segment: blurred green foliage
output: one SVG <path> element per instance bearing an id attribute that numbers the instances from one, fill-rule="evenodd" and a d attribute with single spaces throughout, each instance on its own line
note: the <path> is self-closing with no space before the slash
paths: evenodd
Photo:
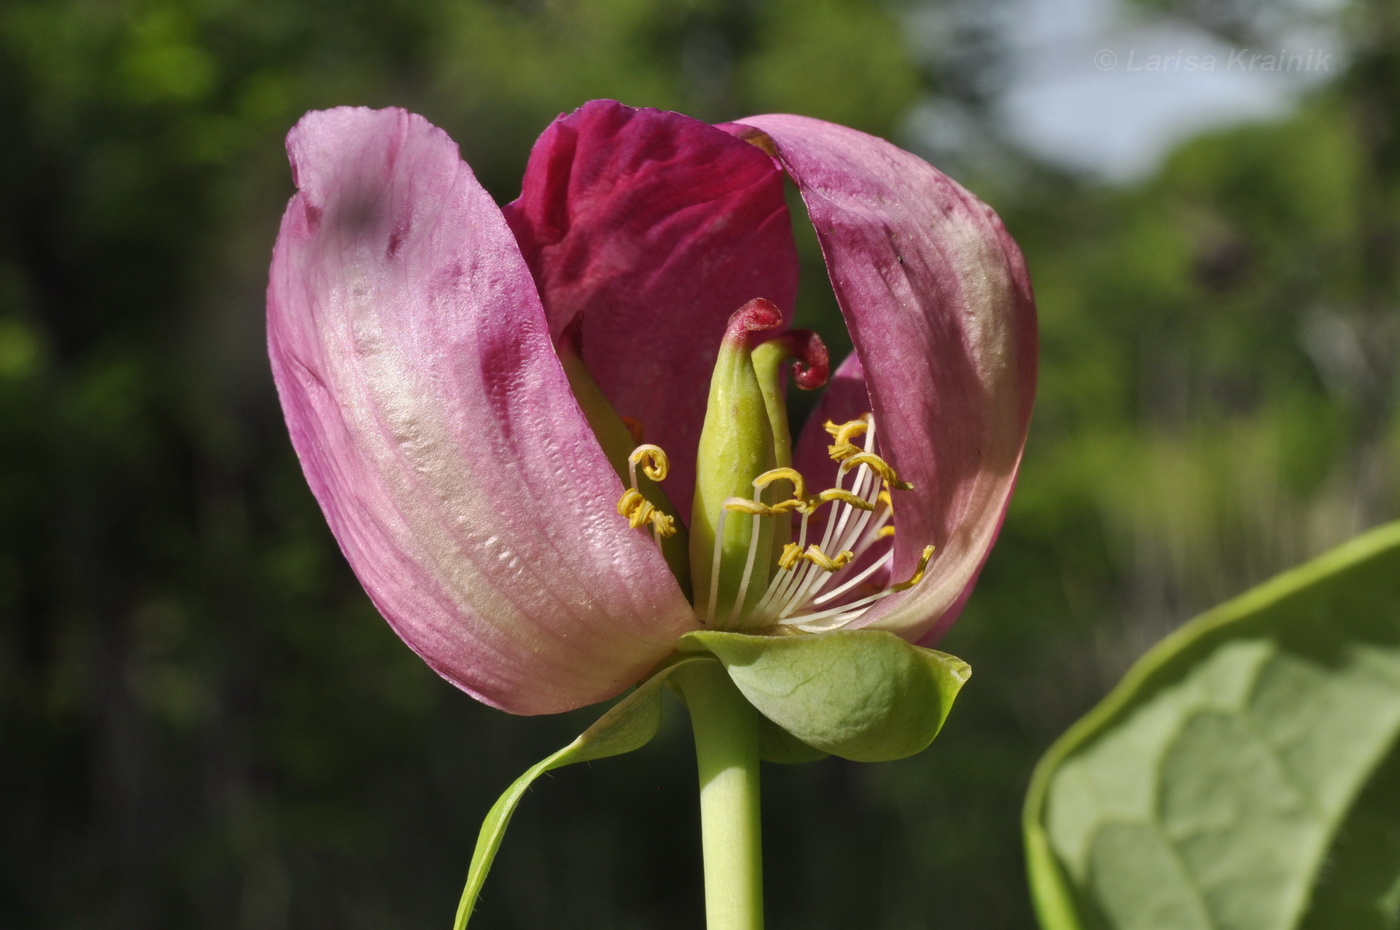
<path id="1" fill-rule="evenodd" d="M 438 680 L 379 621 L 334 547 L 289 451 L 263 355 L 262 298 L 267 257 L 290 186 L 280 138 L 305 109 L 348 103 L 408 106 L 446 128 L 497 197 L 513 198 L 530 143 L 552 116 L 598 95 L 720 119 L 781 109 L 836 120 L 906 143 L 906 118 L 928 94 L 980 85 L 951 64 L 976 57 L 910 52 L 901 8 L 854 0 L 400 0 L 282 3 L 271 0 L 12 0 L 0 10 L 0 823 L 0 925 L 18 927 L 383 927 L 445 925 L 456 902 L 480 816 L 515 775 L 584 728 L 590 713 L 525 721 L 484 709 Z M 774 927 L 944 927 L 1028 927 L 1016 817 L 1033 760 L 1152 640 L 1195 612 L 1396 512 L 1400 70 L 1394 6 L 1369 2 L 1339 12 L 1352 63 L 1287 119 L 1216 134 L 1182 147 L 1155 178 L 1107 191 L 1004 149 L 958 174 L 1000 211 L 1028 255 L 1043 317 L 1042 390 L 1018 496 L 977 595 L 943 647 L 971 662 L 975 675 L 934 749 L 910 761 L 862 767 L 833 760 L 766 772 L 770 910 Z M 646 752 L 546 779 L 526 801 L 484 894 L 479 921 L 490 928 L 699 926 L 700 881 L 691 760 L 684 727 L 671 724 Z M 839 347 L 845 342 L 808 235 L 802 315 Z M 1178 11 L 1232 36 L 1247 19 L 1214 16 L 1225 4 L 1183 4 Z"/>
<path id="2" fill-rule="evenodd" d="M 1196 618 L 1149 651 L 1102 702 L 1053 745 L 1036 769 L 1026 807 L 1027 859 L 1040 925 L 1047 930 L 1194 930 L 1213 927 L 1393 930 L 1400 921 L 1400 711 L 1400 522 L 1367 533 Z"/>

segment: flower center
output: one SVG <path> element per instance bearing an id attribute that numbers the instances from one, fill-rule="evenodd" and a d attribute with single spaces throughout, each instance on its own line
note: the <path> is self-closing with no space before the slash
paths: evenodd
<path id="1" fill-rule="evenodd" d="M 808 497 L 803 475 L 789 465 L 766 470 L 751 481 L 752 494 L 724 499 L 717 515 L 709 578 L 695 577 L 697 590 L 706 585 L 702 620 L 709 626 L 722 629 L 798 629 L 810 632 L 836 628 L 856 619 L 880 599 L 920 583 L 935 547 L 924 547 L 915 573 L 903 583 L 879 585 L 870 579 L 888 570 L 893 557 L 894 515 L 891 491 L 910 488 L 874 450 L 875 420 L 868 413 L 844 424 L 824 424 L 833 441 L 828 448 L 833 461 L 839 462 L 835 486 Z M 640 445 L 629 456 L 630 485 L 619 501 L 617 510 L 635 528 L 650 527 L 657 542 L 677 531 L 673 519 L 655 508 L 637 488 L 637 468 L 655 482 L 664 479 L 669 466 L 664 452 L 656 445 Z M 727 563 L 724 548 L 726 524 L 732 520 L 753 520 L 741 566 Z M 721 579 L 738 571 L 738 592 L 727 604 L 720 596 Z M 791 489 L 787 496 L 765 503 L 765 492 L 784 483 Z M 763 584 L 762 596 L 753 602 L 749 589 Z"/>
<path id="2" fill-rule="evenodd" d="M 701 621 L 712 628 L 777 631 L 833 629 L 855 620 L 881 598 L 919 584 L 935 549 L 926 546 L 911 578 L 891 585 L 895 529 L 892 493 L 911 488 L 875 450 L 876 423 L 870 412 L 846 423 L 827 423 L 830 456 L 837 464 L 835 485 L 809 497 L 806 478 L 792 466 L 791 440 L 783 394 L 784 362 L 796 386 L 810 390 L 825 384 L 830 366 L 826 347 L 815 333 L 784 328 L 784 316 L 773 303 L 757 297 L 731 315 L 717 355 L 696 453 L 695 484 L 688 526 L 683 526 L 660 484 L 670 471 L 667 455 L 658 445 L 642 443 L 641 424 L 617 415 L 585 368 L 574 339 L 563 338 L 556 349 L 581 408 L 615 471 L 627 484 L 616 510 L 635 529 L 648 529 Z"/>

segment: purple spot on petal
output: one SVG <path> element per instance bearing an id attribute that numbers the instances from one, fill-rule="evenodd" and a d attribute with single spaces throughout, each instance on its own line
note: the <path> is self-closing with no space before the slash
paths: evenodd
<path id="1" fill-rule="evenodd" d="M 442 289 L 456 289 L 462 286 L 462 280 L 465 275 L 465 270 L 461 260 L 456 260 L 437 271 L 435 286 Z"/>
<path id="2" fill-rule="evenodd" d="M 391 259 L 395 257 L 401 246 L 409 231 L 409 225 L 407 222 L 398 224 L 390 234 L 386 252 L 386 256 Z"/>

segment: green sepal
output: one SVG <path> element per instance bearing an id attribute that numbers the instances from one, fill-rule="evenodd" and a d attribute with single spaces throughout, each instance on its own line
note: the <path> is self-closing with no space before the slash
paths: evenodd
<path id="1" fill-rule="evenodd" d="M 1148 652 L 1101 703 L 1052 746 L 1035 770 L 1023 815 L 1029 875 L 1040 925 L 1048 930 L 1188 930 L 1223 927 L 1305 930 L 1394 930 L 1400 926 L 1400 658 L 1400 522 L 1370 532 L 1195 619 Z"/>
<path id="2" fill-rule="evenodd" d="M 704 657 L 683 658 L 663 666 L 649 678 L 615 704 L 570 744 L 532 766 L 503 793 L 487 814 L 480 831 L 454 924 L 454 930 L 464 930 L 512 815 L 524 793 L 541 774 L 566 765 L 624 754 L 645 746 L 656 734 L 661 718 L 661 686 L 678 667 L 704 662 Z"/>
<path id="3" fill-rule="evenodd" d="M 781 764 L 797 764 L 816 761 L 829 757 L 830 753 L 813 747 L 803 742 L 766 717 L 759 714 L 759 754 L 763 761 Z"/>
<path id="4" fill-rule="evenodd" d="M 957 694 L 971 673 L 968 665 L 956 657 L 910 644 L 891 633 L 872 629 L 788 636 L 764 636 L 715 631 L 694 632 L 681 637 L 677 650 L 683 654 L 711 654 L 720 661 L 742 694 L 777 729 L 764 732 L 761 751 L 765 760 L 781 762 L 811 761 L 827 753 L 855 761 L 887 761 L 911 756 L 928 746 L 940 730 Z"/>

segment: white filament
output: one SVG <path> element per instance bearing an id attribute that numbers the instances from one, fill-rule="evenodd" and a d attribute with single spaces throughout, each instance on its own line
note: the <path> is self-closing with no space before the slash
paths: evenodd
<path id="1" fill-rule="evenodd" d="M 853 468 L 844 465 L 838 469 L 835 488 L 843 491 L 849 474 L 850 493 L 870 506 L 865 509 L 840 500 L 834 501 L 818 548 L 834 558 L 844 551 L 852 551 L 853 557 L 837 571 L 827 571 L 805 558 L 790 570 L 776 571 L 759 602 L 747 614 L 760 626 L 776 623 L 807 628 L 815 622 L 822 628 L 833 627 L 864 612 L 864 606 L 891 592 L 886 590 L 846 604 L 810 613 L 802 613 L 803 608 L 826 604 L 857 587 L 892 561 L 894 547 L 860 570 L 847 570 L 881 539 L 878 532 L 891 521 L 891 510 L 879 507 L 879 497 L 885 483 L 874 469 L 863 463 Z M 760 514 L 753 515 L 754 528 L 737 597 L 726 621 L 731 628 L 739 616 L 751 582 L 759 545 Z M 802 509 L 796 542 L 799 551 L 807 549 L 811 513 Z M 714 602 L 717 596 L 720 549 L 717 536 L 708 619 L 714 620 Z M 864 452 L 874 454 L 875 425 L 873 419 L 865 433 Z M 753 501 L 761 503 L 762 489 L 756 486 Z M 723 529 L 724 513 L 720 516 L 719 532 Z M 840 582 L 827 588 L 840 575 Z"/>

